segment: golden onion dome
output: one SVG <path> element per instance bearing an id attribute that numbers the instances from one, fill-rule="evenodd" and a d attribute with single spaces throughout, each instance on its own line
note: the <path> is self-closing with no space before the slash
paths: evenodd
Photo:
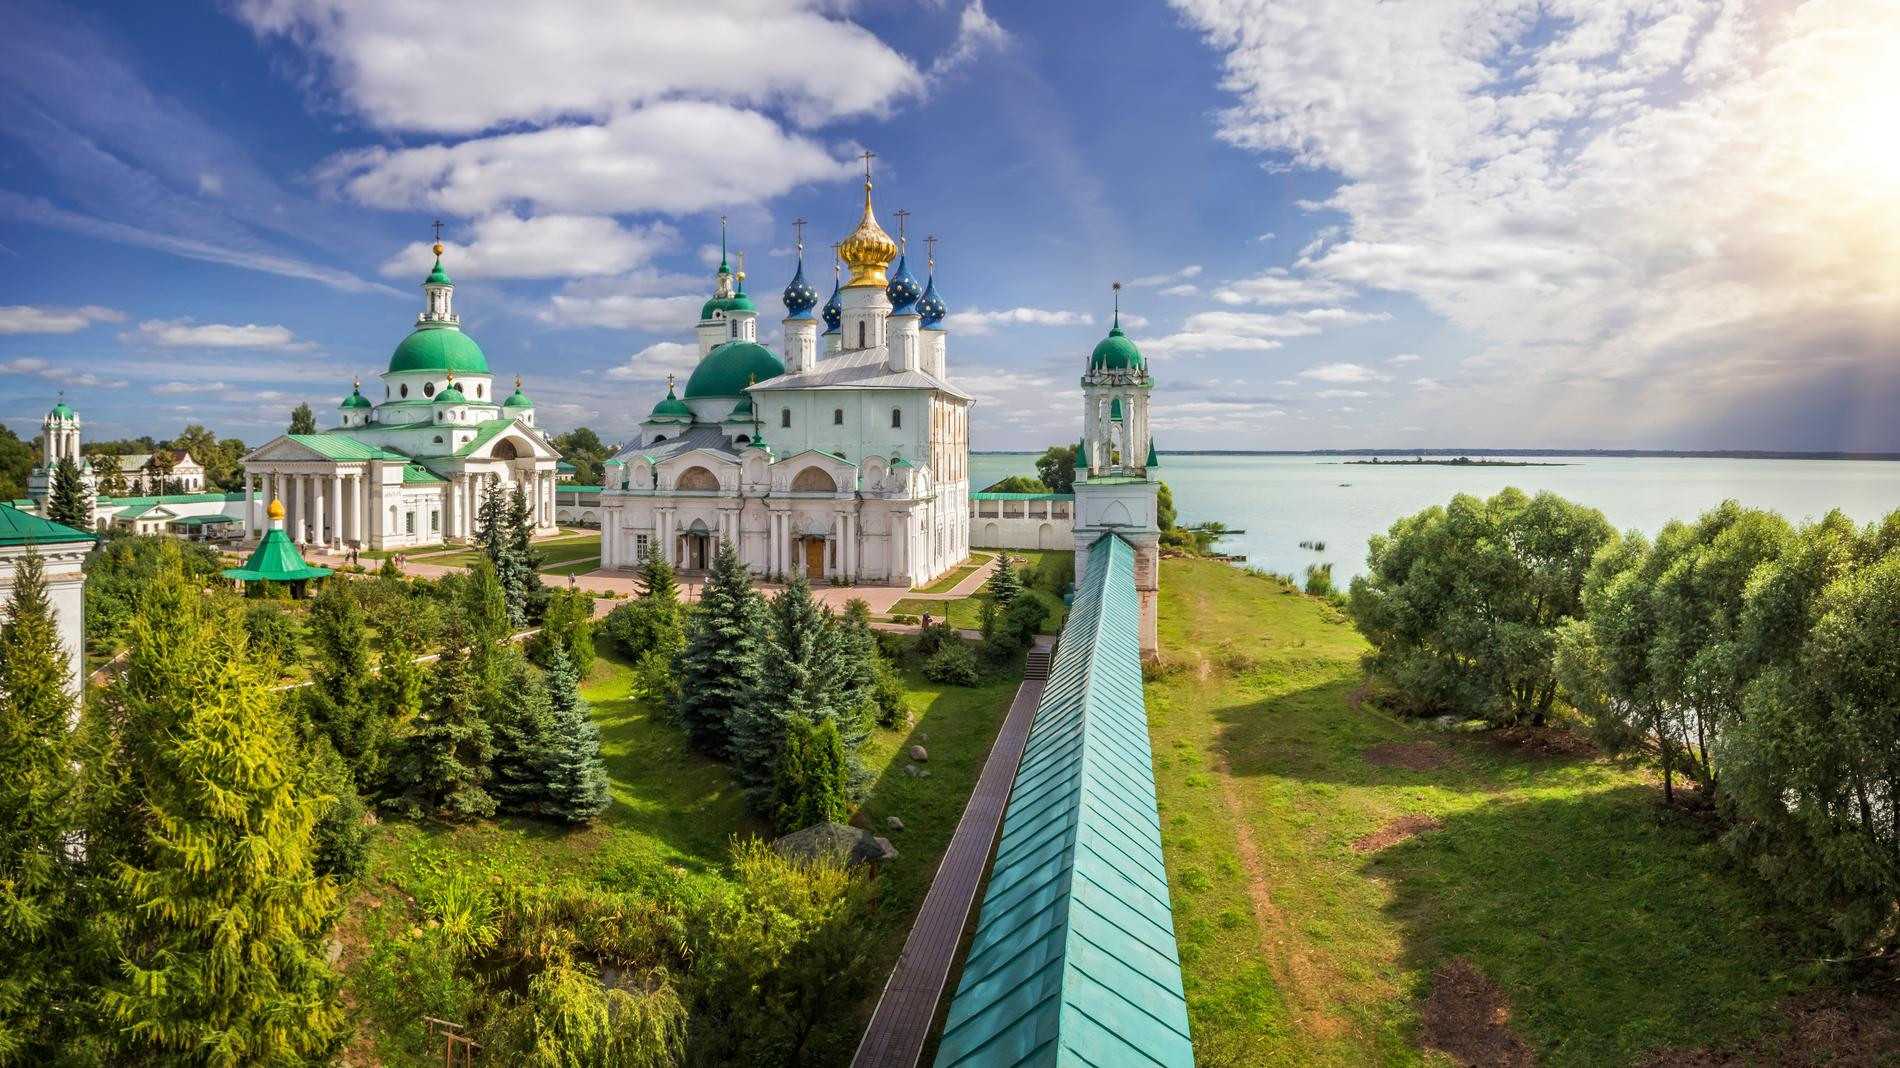
<path id="1" fill-rule="evenodd" d="M 845 287 L 870 286 L 885 287 L 889 283 L 885 273 L 888 265 L 898 254 L 898 244 L 878 225 L 873 212 L 871 197 L 872 183 L 867 179 L 864 185 L 865 197 L 863 214 L 855 230 L 840 243 L 838 253 L 852 273 Z"/>
<path id="2" fill-rule="evenodd" d="M 273 498 L 267 508 L 268 519 L 273 522 L 280 522 L 284 520 L 286 511 L 284 506 L 279 499 Z"/>

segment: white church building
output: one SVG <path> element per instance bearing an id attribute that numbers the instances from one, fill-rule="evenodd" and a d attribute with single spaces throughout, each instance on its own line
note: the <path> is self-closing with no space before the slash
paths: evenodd
<path id="1" fill-rule="evenodd" d="M 245 456 L 244 516 L 251 539 L 264 535 L 268 502 L 281 499 L 287 511 L 286 530 L 295 543 L 336 548 L 388 549 L 438 545 L 472 536 L 485 494 L 525 489 L 537 532 L 554 532 L 557 453 L 535 425 L 535 409 L 516 376 L 512 394 L 500 398 L 484 352 L 462 329 L 452 306 L 453 282 L 443 269 L 438 241 L 434 269 L 422 284 L 427 302 L 410 335 L 396 347 L 381 378 L 383 397 L 375 402 L 363 395 L 360 380 L 339 407 L 339 425 L 315 434 L 284 434 Z"/>
<path id="2" fill-rule="evenodd" d="M 804 275 L 801 240 L 797 272 L 784 290 L 783 353 L 775 353 L 756 342 L 758 310 L 722 256 L 715 289 L 698 321 L 699 360 L 680 393 L 673 383 L 642 425 L 639 439 L 608 463 L 600 501 L 603 567 L 636 568 L 652 544 L 681 569 L 705 569 L 721 540 L 731 540 L 752 572 L 766 577 L 802 573 L 813 580 L 910 585 L 929 581 L 962 563 L 969 551 L 968 418 L 972 397 L 947 380 L 945 309 L 934 288 L 934 258 L 921 287 L 907 268 L 903 247 L 882 229 L 874 217 L 868 173 L 861 220 L 838 248 L 848 274 L 821 309 Z"/>

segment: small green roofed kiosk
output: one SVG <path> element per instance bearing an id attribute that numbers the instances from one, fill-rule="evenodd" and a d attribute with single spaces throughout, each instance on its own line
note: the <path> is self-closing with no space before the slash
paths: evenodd
<path id="1" fill-rule="evenodd" d="M 248 588 L 258 590 L 266 589 L 265 583 L 285 583 L 294 599 L 303 599 L 307 580 L 328 576 L 332 573 L 330 569 L 307 564 L 284 530 L 285 510 L 280 500 L 273 499 L 268 507 L 269 529 L 244 566 L 221 571 L 223 577 L 257 585 Z"/>

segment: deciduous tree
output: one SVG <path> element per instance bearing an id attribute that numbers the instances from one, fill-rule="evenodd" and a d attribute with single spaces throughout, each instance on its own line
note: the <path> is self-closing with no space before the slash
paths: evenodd
<path id="1" fill-rule="evenodd" d="M 1076 474 L 1078 447 L 1074 445 L 1051 446 L 1036 462 L 1039 480 L 1048 487 L 1049 492 L 1065 494 L 1073 493 Z"/>
<path id="2" fill-rule="evenodd" d="M 313 412 L 307 403 L 301 403 L 292 411 L 287 434 L 316 434 L 316 426 Z"/>

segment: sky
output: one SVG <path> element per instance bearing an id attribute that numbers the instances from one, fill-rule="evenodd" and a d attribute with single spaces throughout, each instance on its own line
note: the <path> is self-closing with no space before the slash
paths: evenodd
<path id="1" fill-rule="evenodd" d="M 953 380 L 973 395 L 972 448 L 1014 451 L 1073 441 L 1080 423 L 1079 373 L 1112 316 L 1111 283 L 1121 282 L 1122 324 L 1152 364 L 1155 432 L 1161 449 L 1632 448 L 1900 451 L 1900 20 L 1893 0 L 1090 0 L 942 0 L 895 4 L 784 0 L 395 4 L 380 0 L 240 0 L 208 5 L 11 0 L 0 9 L 0 421 L 29 439 L 62 389 L 92 438 L 174 434 L 189 422 L 259 445 L 281 431 L 299 401 L 329 426 L 355 375 L 373 383 L 420 310 L 433 220 L 441 219 L 458 314 L 502 381 L 519 372 L 545 426 L 629 440 L 672 374 L 690 371 L 697 306 L 711 293 L 723 215 L 761 310 L 760 340 L 776 348 L 801 217 L 808 277 L 824 293 L 832 245 L 856 224 L 866 149 L 884 227 L 904 208 L 916 272 L 934 234 Z"/>

